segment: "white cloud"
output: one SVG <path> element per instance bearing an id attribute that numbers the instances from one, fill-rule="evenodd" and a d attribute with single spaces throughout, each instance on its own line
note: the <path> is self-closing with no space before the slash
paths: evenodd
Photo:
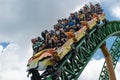
<path id="1" fill-rule="evenodd" d="M 120 19 L 120 6 L 115 6 L 110 9 L 111 13 L 112 16 L 116 18 Z"/>
<path id="2" fill-rule="evenodd" d="M 0 80 L 27 80 L 26 73 L 27 75 L 26 70 L 26 63 L 24 60 L 24 63 L 21 56 L 20 58 L 18 54 L 21 54 L 17 51 L 19 51 L 19 46 L 17 44 L 13 43 L 12 43 L 5 49 L 4 54 L 0 54 Z"/>
<path id="3" fill-rule="evenodd" d="M 91 60 L 85 68 L 80 77 L 79 80 L 98 80 L 100 72 L 101 71 L 104 60 L 105 59 L 98 60 L 92 59 L 94 60 Z"/>
<path id="4" fill-rule="evenodd" d="M 100 72 L 101 72 L 104 61 L 103 57 L 101 60 L 98 60 L 92 59 L 85 68 L 81 75 L 80 74 L 79 80 L 98 80 L 99 78 Z M 118 80 L 120 80 L 120 75 L 119 77 L 120 71 L 120 67 L 119 69 L 120 63 L 119 61 L 118 63 L 115 70 L 116 75 L 117 79 Z"/>

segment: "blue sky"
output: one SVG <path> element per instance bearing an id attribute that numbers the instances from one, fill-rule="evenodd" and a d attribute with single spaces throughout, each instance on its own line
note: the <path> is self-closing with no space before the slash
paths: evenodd
<path id="1" fill-rule="evenodd" d="M 2 53 L 3 53 L 5 48 L 7 48 L 7 46 L 11 43 L 7 42 L 0 42 L 0 46 L 4 47 L 3 48 L 1 52 Z"/>
<path id="2" fill-rule="evenodd" d="M 69 14 L 74 11 L 76 11 L 81 8 L 86 4 L 90 4 L 88 3 L 91 2 L 95 3 L 100 2 L 100 3 L 107 14 L 107 19 L 112 20 L 119 20 L 120 18 L 120 8 L 119 3 L 120 5 L 120 0 L 75 0 L 76 1 L 70 0 L 67 1 L 63 0 L 17 0 L 0 0 L 0 42 L 12 42 L 14 43 L 10 43 L 6 48 L 5 47 L 4 54 L 0 54 L 0 80 L 28 80 L 30 79 L 26 77 L 27 73 L 26 72 L 26 66 L 27 60 L 31 57 L 32 53 L 32 48 L 31 39 L 40 35 L 41 31 L 47 29 L 49 30 L 53 28 L 53 26 L 57 21 L 57 19 L 62 18 L 68 18 Z M 99 73 L 103 64 L 104 60 L 101 54 L 102 54 L 100 50 L 98 51 L 97 51 L 94 57 L 89 63 L 79 79 L 82 80 L 97 80 L 99 76 Z M 113 38 L 107 39 L 108 47 L 109 48 L 111 44 L 109 45 L 110 42 L 113 41 Z M 120 74 L 119 68 L 117 66 L 116 70 L 117 76 L 119 73 Z M 98 66 L 93 69 L 95 70 L 90 71 L 94 66 Z M 118 75 L 116 79 L 120 80 L 120 78 Z M 2 45 L 1 47 L 0 45 L 0 52 L 2 48 L 3 49 Z M 15 76 L 9 74 L 16 74 Z M 96 64 L 99 63 L 99 66 Z M 119 62 L 118 65 L 119 66 L 120 66 Z"/>

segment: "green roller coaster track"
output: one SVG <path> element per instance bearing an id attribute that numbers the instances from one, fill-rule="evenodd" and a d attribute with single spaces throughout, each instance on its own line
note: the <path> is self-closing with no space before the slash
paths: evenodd
<path id="1" fill-rule="evenodd" d="M 108 38 L 111 36 L 119 36 L 120 34 L 120 21 L 109 21 L 111 22 L 107 22 L 107 23 L 100 26 L 99 25 L 99 30 L 98 30 L 95 28 L 90 31 L 90 39 L 88 44 L 85 39 L 85 38 L 82 39 L 77 43 L 76 48 L 79 49 L 79 53 L 78 54 L 73 61 L 72 57 L 71 59 L 72 53 L 72 51 L 68 51 L 70 52 L 62 59 L 57 68 L 62 70 L 61 76 L 58 78 L 61 80 L 77 80 L 88 63 L 94 54 L 97 50 L 106 40 Z M 120 45 L 118 45 L 118 41 L 120 44 L 120 39 L 117 39 L 113 45 L 113 46 L 110 51 L 111 54 L 113 59 L 114 69 L 117 62 L 120 55 L 120 54 L 117 54 L 120 52 L 119 49 Z M 105 63 L 101 73 L 99 80 L 108 80 L 108 75 L 106 71 L 107 71 L 106 69 L 106 65 Z M 43 79 L 46 80 L 52 80 L 50 76 L 47 76 Z M 106 79 L 101 79 L 104 78 Z M 105 71 L 104 69 L 105 67 Z"/>
<path id="2" fill-rule="evenodd" d="M 109 52 L 110 52 L 112 57 L 113 63 L 113 64 L 114 70 L 116 66 L 120 56 L 120 37 L 117 37 L 112 46 Z M 106 63 L 105 61 L 102 69 L 102 70 L 100 74 L 99 80 L 109 80 L 107 69 Z"/>

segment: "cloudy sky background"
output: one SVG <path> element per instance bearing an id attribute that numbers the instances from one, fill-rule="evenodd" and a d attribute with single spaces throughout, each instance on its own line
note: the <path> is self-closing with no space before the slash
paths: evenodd
<path id="1" fill-rule="evenodd" d="M 93 2 L 94 3 L 98 2 L 101 4 L 107 15 L 107 19 L 112 20 L 119 20 L 120 18 L 120 8 L 119 3 L 120 5 L 120 0 L 73 0 L 75 1 L 71 0 L 66 1 L 64 0 L 0 0 L 0 42 L 10 42 L 10 43 L 4 51 L 4 53 L 0 53 L 0 80 L 28 80 L 30 79 L 26 77 L 27 73 L 26 72 L 26 66 L 27 60 L 31 57 L 32 53 L 31 42 L 30 43 L 31 38 L 33 38 L 39 36 L 41 32 L 42 31 L 46 29 L 50 30 L 57 21 L 57 19 L 62 18 L 67 18 L 71 12 L 77 11 L 81 8 L 82 8 L 84 4 L 89 4 L 89 2 Z M 101 54 L 101 52 L 102 51 L 98 50 L 94 57 L 89 63 L 87 66 L 79 79 L 82 80 L 97 80 L 99 76 L 104 60 Z M 120 68 L 117 68 L 120 66 L 120 62 L 119 62 L 116 68 L 116 70 L 117 80 L 120 80 L 120 76 L 118 76 L 120 73 Z M 109 44 L 108 46 L 109 48 L 111 44 L 111 40 L 113 43 L 114 38 L 110 38 L 107 42 Z M 1 52 L 3 47 L 1 45 L 0 48 L 0 52 Z"/>

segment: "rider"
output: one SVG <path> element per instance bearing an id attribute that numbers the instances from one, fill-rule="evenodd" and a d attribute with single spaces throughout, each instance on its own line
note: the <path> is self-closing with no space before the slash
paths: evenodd
<path id="1" fill-rule="evenodd" d="M 90 21 L 92 19 L 92 15 L 91 15 L 89 7 L 87 5 L 83 7 L 84 12 L 85 16 L 85 20 L 88 21 Z"/>
<path id="2" fill-rule="evenodd" d="M 90 9 L 92 16 L 95 12 L 95 7 L 90 1 Z"/>
<path id="3" fill-rule="evenodd" d="M 34 52 L 32 53 L 35 54 L 45 48 L 46 46 L 44 42 L 45 41 L 41 39 L 43 38 L 38 37 L 33 39 L 30 41 L 34 44 L 33 45 L 32 47 Z"/>
<path id="4" fill-rule="evenodd" d="M 66 36 L 64 31 L 60 29 L 58 25 L 54 25 L 55 34 L 58 40 L 60 40 L 58 42 L 59 46 L 58 44 L 59 47 L 63 45 L 66 41 Z"/>
<path id="5" fill-rule="evenodd" d="M 38 49 L 37 47 L 39 46 L 36 46 L 37 38 L 35 38 L 31 40 L 32 44 L 33 52 L 33 54 L 37 53 Z"/>
<path id="6" fill-rule="evenodd" d="M 46 46 L 47 44 L 46 48 L 54 48 L 56 45 L 54 40 L 53 39 L 51 34 L 50 33 L 45 37 L 47 37 L 46 40 Z"/>
<path id="7" fill-rule="evenodd" d="M 103 11 L 99 3 L 98 3 L 96 4 L 95 5 L 95 9 L 97 14 L 101 14 Z"/>
<path id="8" fill-rule="evenodd" d="M 46 36 L 49 32 L 46 30 L 42 32 L 41 33 L 42 38 L 43 36 L 44 41 L 46 41 Z"/>

